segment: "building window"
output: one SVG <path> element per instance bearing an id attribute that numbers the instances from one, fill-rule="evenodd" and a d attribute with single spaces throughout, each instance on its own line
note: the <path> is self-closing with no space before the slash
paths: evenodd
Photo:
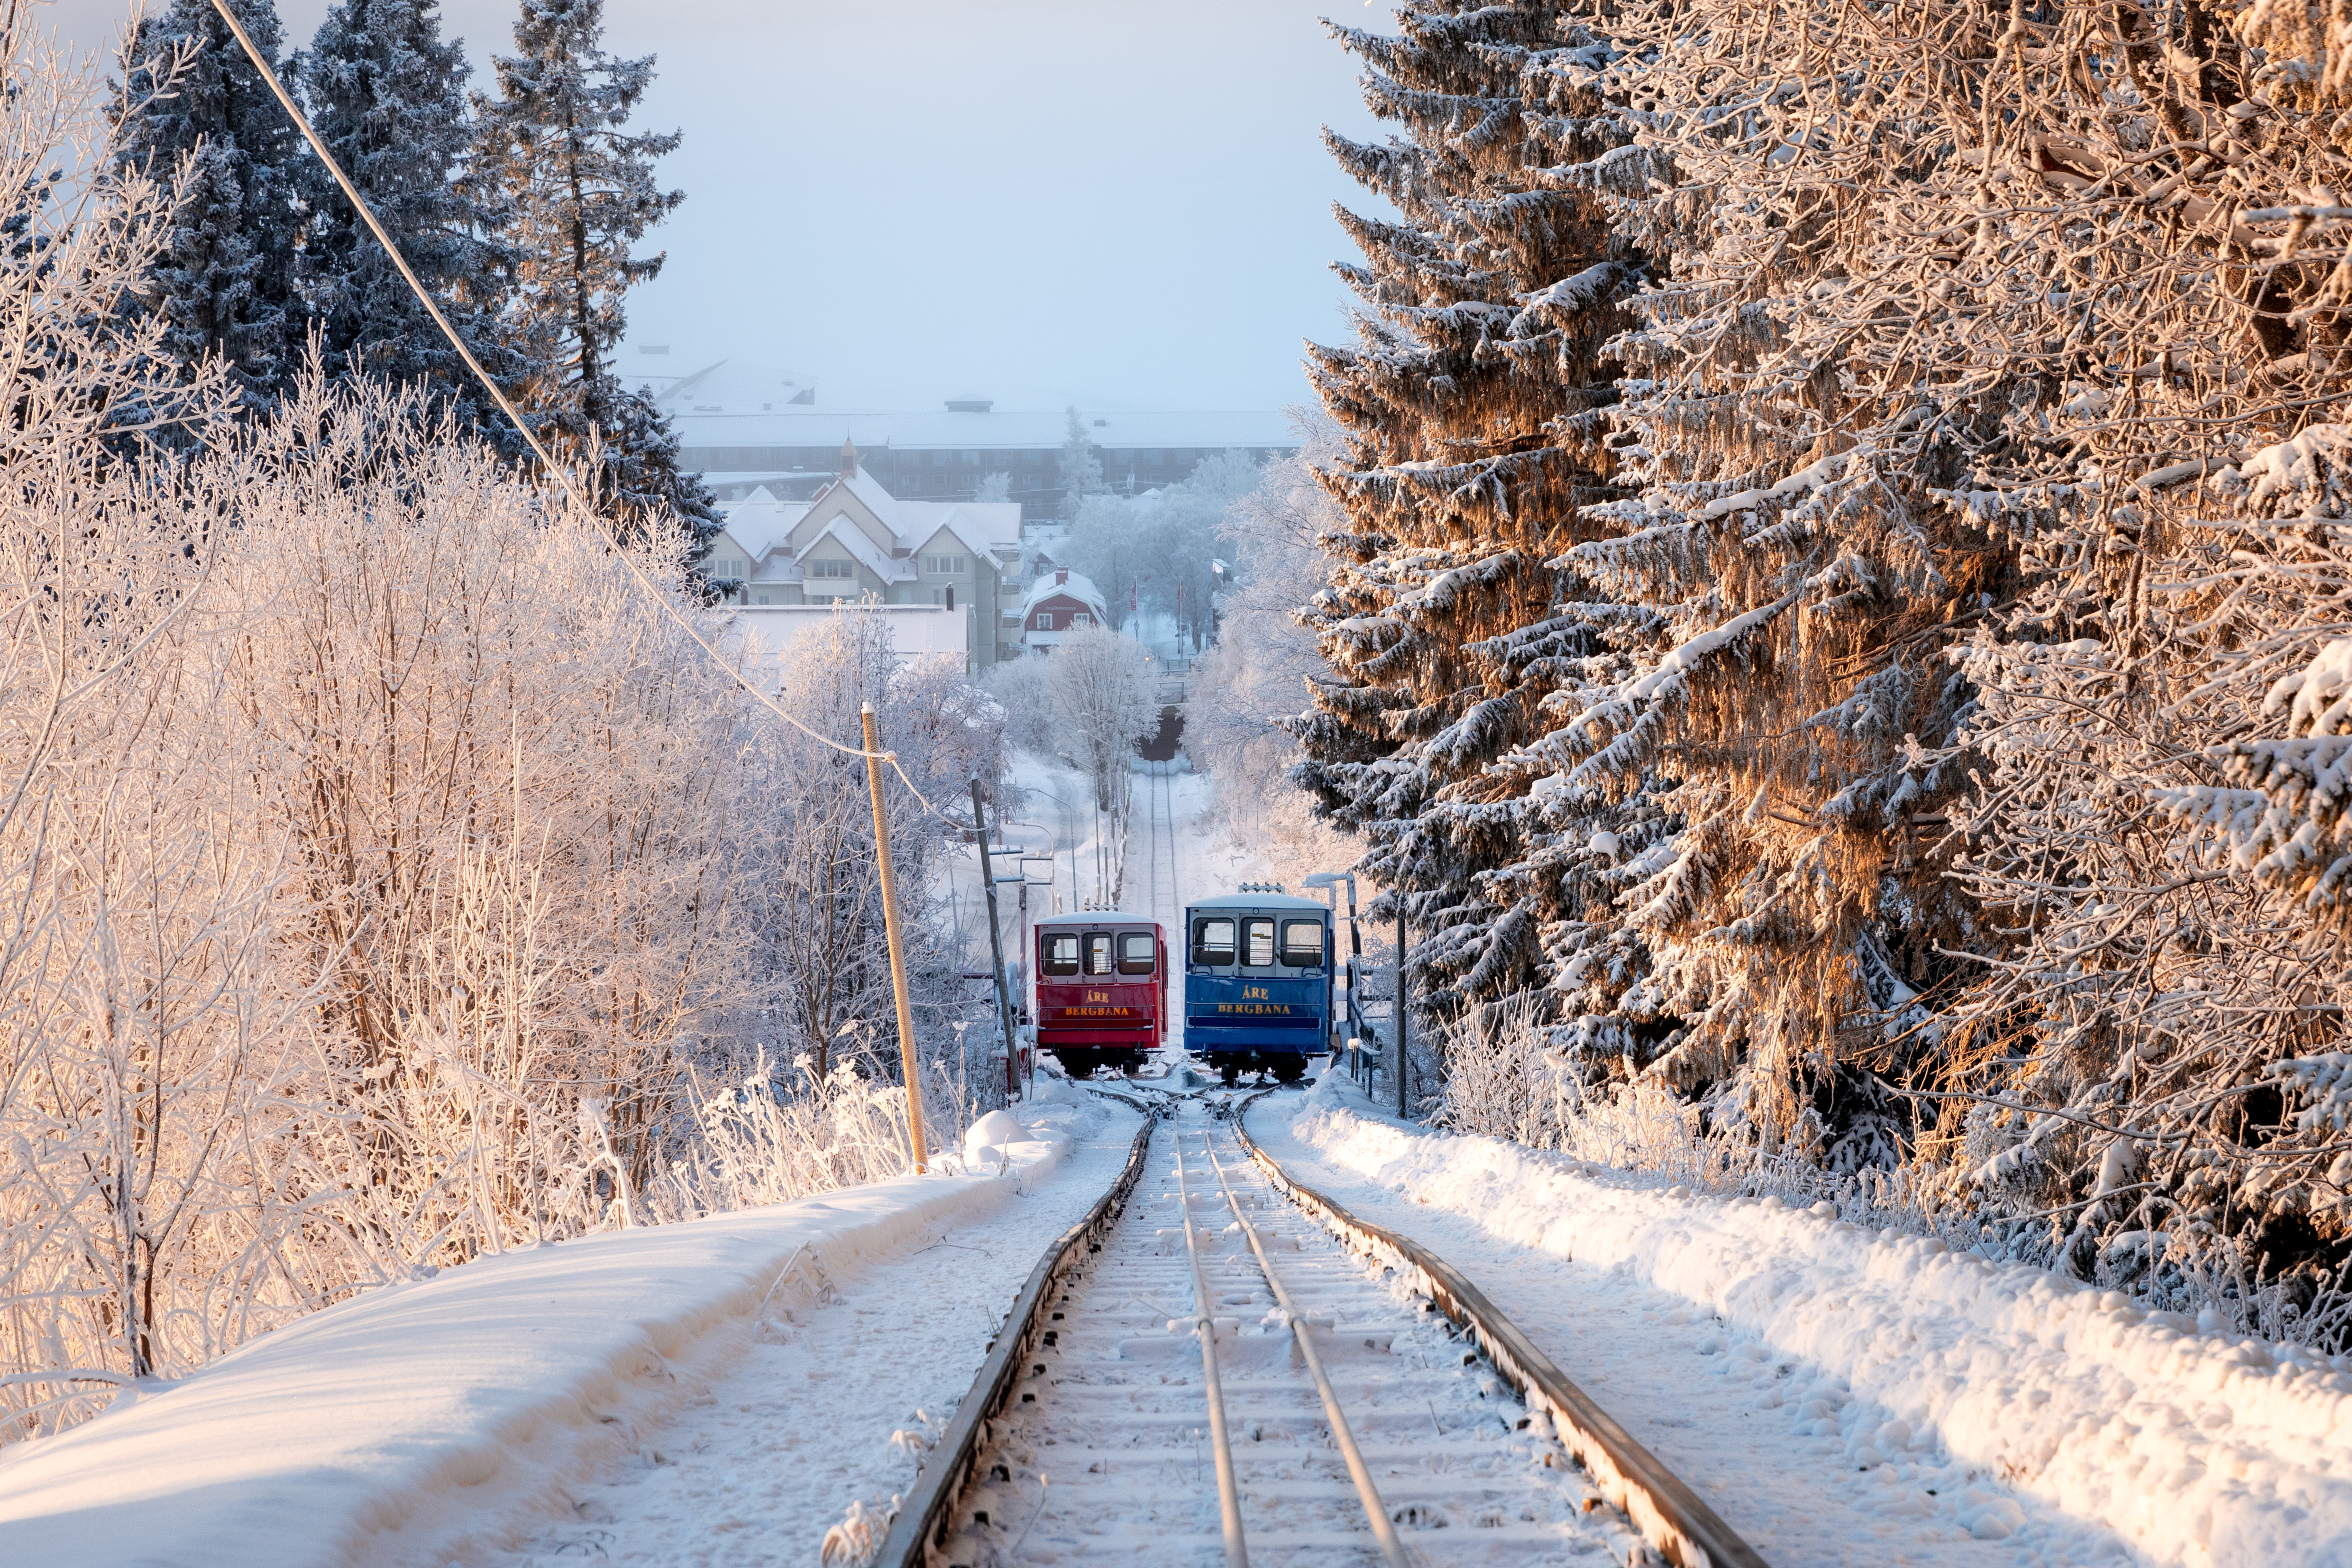
<path id="1" fill-rule="evenodd" d="M 1035 617 L 1034 629 L 1046 631 L 1054 629 L 1054 619 L 1053 613 L 1049 611 L 1040 611 Z"/>
<path id="2" fill-rule="evenodd" d="M 1070 624 L 1073 629 L 1087 626 L 1093 625 L 1093 617 L 1087 612 L 1076 612 L 1072 615 Z"/>
<path id="3" fill-rule="evenodd" d="M 922 556 L 920 569 L 923 574 L 936 575 L 962 574 L 968 572 L 970 560 L 968 556 L 940 554 Z"/>
<path id="4" fill-rule="evenodd" d="M 827 579 L 848 580 L 854 579 L 856 573 L 855 563 L 845 560 L 812 560 L 806 563 L 806 576 L 814 579 Z"/>

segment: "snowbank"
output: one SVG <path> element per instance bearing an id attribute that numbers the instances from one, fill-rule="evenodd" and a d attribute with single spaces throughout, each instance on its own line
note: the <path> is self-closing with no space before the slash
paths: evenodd
<path id="1" fill-rule="evenodd" d="M 1342 1079 L 1328 1076 L 1296 1110 L 1287 1132 L 1328 1166 L 1469 1220 L 1497 1239 L 1680 1297 L 1722 1321 L 1721 1366 L 1792 1357 L 1851 1389 L 1853 1398 L 1810 1398 L 1795 1410 L 1794 1436 L 1832 1438 L 1854 1466 L 1951 1460 L 2002 1480 L 2077 1519 L 2105 1524 L 2156 1563 L 2209 1565 L 2352 1563 L 2352 1359 L 2201 1335 L 2191 1319 L 2137 1310 L 2122 1298 L 2017 1265 L 1950 1252 L 1937 1241 L 1864 1230 L 1836 1220 L 1826 1204 L 1795 1211 L 1774 1199 L 1716 1201 L 1486 1138 L 1452 1136 L 1370 1121 L 1342 1103 Z M 1990 1490 L 1936 1508 L 1978 1537 L 2006 1535 L 2024 1521 L 2016 1506 Z M 1768 1383 L 1758 1403 L 1780 1407 L 1784 1396 Z"/>
<path id="2" fill-rule="evenodd" d="M 637 1447 L 637 1436 L 742 1348 L 770 1293 L 814 1288 L 819 1276 L 845 1279 L 880 1255 L 987 1215 L 1065 1161 L 1071 1139 L 1061 1130 L 992 1145 L 985 1165 L 1007 1173 L 913 1176 L 692 1223 L 637 1229 L 482 1259 L 424 1282 L 381 1289 L 268 1334 L 194 1376 L 57 1436 L 0 1451 L 0 1563 L 195 1568 L 451 1562 L 452 1549 L 480 1541 L 503 1520 L 544 1516 L 564 1506 L 565 1488 Z M 1128 1113 L 1066 1104 L 1036 1109 L 1024 1131 Z"/>

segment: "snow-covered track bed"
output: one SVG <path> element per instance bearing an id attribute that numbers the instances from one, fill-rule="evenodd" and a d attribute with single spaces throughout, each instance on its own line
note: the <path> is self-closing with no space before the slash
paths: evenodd
<path id="1" fill-rule="evenodd" d="M 1307 1336 L 1406 1560 L 1427 1565 L 1601 1563 L 1639 1551 L 1640 1537 L 1551 1436 L 1549 1418 L 1528 1409 L 1457 1329 L 1390 1271 L 1371 1268 L 1282 1196 L 1210 1106 L 1189 1096 L 1174 1100 L 1122 1219 L 1042 1306 L 1016 1384 L 971 1464 L 976 1483 L 955 1502 L 948 1531 L 879 1561 L 985 1568 L 1111 1560 L 1141 1563 L 1230 1564 L 1197 1314 L 1208 1313 L 1245 1550 L 1261 1564 L 1363 1564 L 1384 1559 L 1310 1368 L 1235 1210 L 1245 1215 Z M 1195 1262 L 1209 1300 L 1196 1308 Z"/>
<path id="2" fill-rule="evenodd" d="M 1716 1568 L 1765 1568 L 1760 1554 L 1735 1533 L 1690 1488 L 1567 1377 L 1475 1285 L 1430 1250 L 1397 1233 L 1359 1219 L 1332 1199 L 1297 1182 L 1249 1138 L 1243 1113 L 1254 1094 L 1231 1114 L 1235 1139 L 1276 1189 L 1311 1213 L 1351 1247 L 1405 1273 L 1417 1289 L 1477 1343 L 1531 1407 L 1548 1413 L 1559 1439 L 1595 1479 L 1611 1502 L 1625 1511 L 1669 1562 L 1680 1565 L 1711 1564 Z"/>
<path id="3" fill-rule="evenodd" d="M 1101 1239 L 1118 1221 L 1146 1169 L 1159 1110 L 1122 1094 L 1106 1097 L 1145 1112 L 1123 1173 L 1086 1216 L 1046 1250 L 1016 1298 L 968 1394 L 939 1438 L 875 1556 L 877 1563 L 921 1564 L 928 1546 L 940 1536 L 958 1496 L 968 1486 L 980 1448 L 988 1439 L 991 1419 L 1010 1403 L 1024 1363 L 1044 1333 L 1047 1302 L 1060 1296 L 1064 1281 L 1103 1245 Z"/>

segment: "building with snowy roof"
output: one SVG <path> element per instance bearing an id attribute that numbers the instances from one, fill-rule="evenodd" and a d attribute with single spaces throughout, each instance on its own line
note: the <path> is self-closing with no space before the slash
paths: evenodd
<path id="1" fill-rule="evenodd" d="M 1021 508 L 1014 502 L 925 502 L 898 499 L 864 468 L 856 447 L 845 441 L 837 455 L 834 475 L 805 500 L 787 500 L 762 485 L 740 500 L 719 503 L 723 522 L 705 568 L 726 601 L 745 607 L 748 620 L 798 624 L 799 616 L 762 616 L 763 609 L 825 609 L 838 603 L 932 607 L 945 613 L 971 672 L 1018 653 L 1022 623 L 1018 604 Z M 943 636 L 928 616 L 901 617 L 926 652 Z"/>
<path id="2" fill-rule="evenodd" d="M 1106 603 L 1098 588 L 1084 574 L 1058 568 L 1039 576 L 1024 596 L 1019 617 L 1022 645 L 1031 653 L 1045 655 L 1078 627 L 1108 625 Z"/>
<path id="3" fill-rule="evenodd" d="M 866 472 L 900 500 L 948 501 L 970 498 L 992 473 L 1009 475 L 1010 495 L 1033 524 L 1056 513 L 1066 495 L 1061 465 L 1068 432 L 1066 412 L 1000 412 L 984 394 L 960 394 L 931 413 L 857 413 L 820 408 L 808 378 L 724 359 L 689 374 L 654 383 L 655 395 L 679 437 L 683 467 L 700 470 L 717 495 L 732 499 L 763 487 L 780 500 L 808 493 L 832 477 L 833 456 L 845 442 L 856 445 Z M 1107 486 L 1129 494 L 1184 479 L 1204 458 L 1238 450 L 1258 460 L 1300 445 L 1285 414 L 1270 411 L 1109 413 L 1084 419 Z"/>

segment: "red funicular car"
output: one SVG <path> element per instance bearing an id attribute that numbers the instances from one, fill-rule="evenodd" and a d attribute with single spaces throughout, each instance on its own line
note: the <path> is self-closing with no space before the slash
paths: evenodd
<path id="1" fill-rule="evenodd" d="M 1161 926 L 1148 918 L 1115 911 L 1091 911 L 1047 918 L 1035 924 L 1036 1025 L 1038 1047 L 1054 1053 L 1071 1076 L 1084 1078 L 1105 1064 L 1124 1071 L 1138 1066 L 1164 1038 L 1168 1011 L 1168 955 Z"/>

